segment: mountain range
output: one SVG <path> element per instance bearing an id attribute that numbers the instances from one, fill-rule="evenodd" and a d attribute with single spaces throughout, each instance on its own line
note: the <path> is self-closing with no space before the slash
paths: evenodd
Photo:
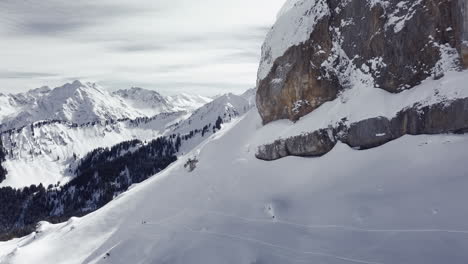
<path id="1" fill-rule="evenodd" d="M 73 159 L 83 157 L 94 149 L 112 146 L 131 139 L 148 140 L 171 134 L 186 134 L 209 125 L 214 125 L 219 116 L 226 123 L 249 110 L 253 105 L 254 93 L 250 91 L 240 96 L 230 94 L 219 96 L 214 100 L 206 97 L 186 94 L 171 96 L 163 96 L 154 91 L 136 88 L 109 93 L 98 85 L 89 83 L 85 84 L 76 81 L 51 90 L 45 87 L 22 94 L 3 96 L 9 100 L 3 100 L 2 109 L 15 108 L 20 110 L 4 117 L 2 125 L 4 130 L 0 135 L 1 142 L 6 153 L 6 160 L 3 165 L 9 173 L 4 182 L 0 182 L 0 186 L 24 187 L 33 184 L 56 184 L 59 180 L 63 184 L 72 178 L 67 171 Z M 198 144 L 201 139 L 193 142 L 191 146 Z"/>
<path id="2" fill-rule="evenodd" d="M 72 122 L 78 124 L 83 124 L 96 121 L 126 119 L 133 119 L 139 117 L 150 117 L 162 113 L 182 111 L 192 111 L 211 101 L 213 99 L 201 96 L 184 94 L 171 96 L 163 96 L 155 91 L 138 88 L 109 92 L 95 83 L 83 83 L 75 81 L 53 89 L 43 87 L 20 94 L 4 95 L 0 93 L 0 117 L 1 131 L 18 128 L 37 121 L 48 120 L 58 120 Z"/>

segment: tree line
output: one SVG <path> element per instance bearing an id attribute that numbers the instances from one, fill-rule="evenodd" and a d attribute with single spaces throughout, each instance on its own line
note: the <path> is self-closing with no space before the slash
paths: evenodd
<path id="1" fill-rule="evenodd" d="M 65 221 L 73 216 L 83 216 L 98 209 L 111 201 L 114 197 L 127 190 L 133 184 L 141 182 L 164 169 L 177 159 L 176 141 L 170 138 L 162 137 L 145 144 L 138 140 L 124 142 L 111 148 L 101 148 L 93 151 L 80 161 L 75 171 L 76 177 L 63 186 L 53 185 L 45 187 L 41 184 L 19 189 L 8 187 L 0 188 L 0 240 L 6 240 L 15 237 L 23 236 L 32 232 L 39 221 L 48 221 L 54 223 Z"/>
<path id="2" fill-rule="evenodd" d="M 143 142 L 139 140 L 126 141 L 109 148 L 98 148 L 89 153 L 83 158 L 75 163 L 76 166 L 70 169 L 75 176 L 71 181 L 62 186 L 58 183 L 46 187 L 41 184 L 31 186 L 21 189 L 16 189 L 9 187 L 0 188 L 0 241 L 23 236 L 29 234 L 34 231 L 38 222 L 43 221 L 48 221 L 52 223 L 57 223 L 65 221 L 74 216 L 80 217 L 97 210 L 109 202 L 115 197 L 128 189 L 132 184 L 139 183 L 158 173 L 177 160 L 177 155 L 184 141 L 188 141 L 197 134 L 204 136 L 209 132 L 216 133 L 221 127 L 223 119 L 219 116 L 214 125 L 209 124 L 200 129 L 195 129 L 184 135 L 176 134 L 158 138 L 149 142 Z M 5 153 L 0 146 L 0 162 L 5 159 Z M 2 168 L 0 163 L 0 176 L 2 176 Z M 6 174 L 6 170 L 4 170 L 3 178 Z"/>

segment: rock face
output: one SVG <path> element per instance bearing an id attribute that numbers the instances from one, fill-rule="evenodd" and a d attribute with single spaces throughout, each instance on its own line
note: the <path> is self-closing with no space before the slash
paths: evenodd
<path id="1" fill-rule="evenodd" d="M 278 140 L 271 144 L 259 147 L 256 157 L 260 159 L 269 161 L 278 159 L 289 156 L 312 157 L 323 156 L 335 147 L 336 142 L 340 141 L 356 149 L 368 149 L 377 147 L 406 135 L 436 134 L 447 133 L 464 133 L 468 132 L 468 98 L 464 99 L 458 99 L 451 102 L 441 103 L 423 107 L 417 105 L 400 111 L 395 117 L 390 120 L 385 117 L 378 117 L 365 120 L 347 125 L 343 123 L 334 128 L 325 129 L 302 135 L 286 139 Z"/>
<path id="2" fill-rule="evenodd" d="M 261 146 L 256 154 L 257 158 L 264 160 L 276 160 L 288 156 L 320 157 L 332 150 L 336 143 L 335 137 L 333 129 L 322 129 L 314 132 L 286 139 L 279 139 L 272 144 Z"/>
<path id="3" fill-rule="evenodd" d="M 293 0 L 281 11 L 277 22 L 269 33 L 262 49 L 262 59 L 258 75 L 257 105 L 264 123 L 280 119 L 296 120 L 317 108 L 325 102 L 336 99 L 339 92 L 345 89 L 364 86 L 383 89 L 389 92 L 396 93 L 413 87 L 429 77 L 440 78 L 446 71 L 460 68 L 462 64 L 468 65 L 468 44 L 463 42 L 467 34 L 468 24 L 465 0 L 411 0 L 403 1 L 389 0 L 385 1 L 367 0 Z"/>
<path id="4" fill-rule="evenodd" d="M 464 21 L 463 26 L 463 30 L 462 41 L 463 39 L 462 48 L 462 57 L 463 63 L 465 68 L 468 68 L 468 5 L 467 1 L 460 1 L 460 8 L 462 11 L 462 20 Z"/>

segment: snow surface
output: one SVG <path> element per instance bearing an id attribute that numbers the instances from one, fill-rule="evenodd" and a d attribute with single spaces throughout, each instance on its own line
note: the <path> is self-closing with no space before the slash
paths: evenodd
<path id="1" fill-rule="evenodd" d="M 252 109 L 244 118 L 225 126 L 222 131 L 159 174 L 136 186 L 96 212 L 82 218 L 74 218 L 66 223 L 54 225 L 41 223 L 39 232 L 23 238 L 0 243 L 0 262 L 5 263 L 201 263 L 205 264 L 232 263 L 330 263 L 334 264 L 355 263 L 422 263 L 426 264 L 439 263 L 464 264 L 468 256 L 468 211 L 466 207 L 468 179 L 468 169 L 465 165 L 468 135 L 407 136 L 378 148 L 364 151 L 354 150 L 340 143 L 326 156 L 314 159 L 290 157 L 274 162 L 265 162 L 255 159 L 253 146 L 259 144 L 257 140 L 263 134 L 260 116 Z M 189 173 L 183 166 L 187 158 L 196 155 L 200 162 L 194 172 Z"/>

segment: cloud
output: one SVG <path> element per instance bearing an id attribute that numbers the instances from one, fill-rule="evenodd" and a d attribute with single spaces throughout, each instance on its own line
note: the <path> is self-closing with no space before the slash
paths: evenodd
<path id="1" fill-rule="evenodd" d="M 52 73 L 32 72 L 27 72 L 7 71 L 0 71 L 0 79 L 15 79 L 34 78 L 44 78 L 55 77 L 59 75 Z"/>
<path id="2" fill-rule="evenodd" d="M 92 26 L 102 23 L 106 23 L 110 20 L 133 15 L 137 15 L 148 11 L 146 9 L 140 8 L 136 5 L 113 4 L 97 1 L 68 1 L 46 0 L 37 1 L 33 0 L 4 0 L 0 2 L 0 20 L 3 25 L 7 25 L 7 29 L 12 33 L 24 35 L 42 35 L 47 34 L 54 35 L 64 33 L 68 33 Z"/>
<path id="3" fill-rule="evenodd" d="M 244 0 L 230 1 L 208 0 L 131 0 L 86 0 L 74 1 L 52 0 L 1 0 L 0 5 L 0 47 L 0 91 L 5 92 L 30 89 L 44 85 L 59 86 L 64 82 L 70 80 L 69 76 L 81 76 L 83 81 L 96 81 L 111 89 L 127 88 L 134 85 L 161 90 L 171 93 L 175 91 L 199 92 L 204 94 L 217 93 L 221 91 L 242 91 L 255 85 L 260 49 L 264 38 L 284 0 Z"/>

